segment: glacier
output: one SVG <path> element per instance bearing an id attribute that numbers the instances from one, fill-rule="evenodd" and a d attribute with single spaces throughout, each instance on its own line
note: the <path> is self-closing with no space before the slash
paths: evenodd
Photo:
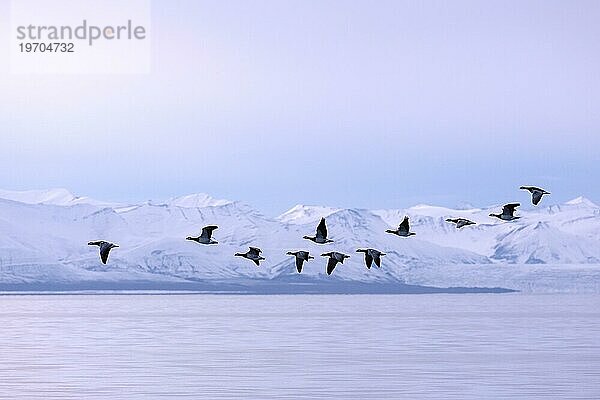
<path id="1" fill-rule="evenodd" d="M 128 204 L 108 202 L 77 196 L 64 189 L 31 191 L 0 191 L 0 291 L 149 289 L 253 293 L 379 293 L 478 291 L 499 291 L 512 290 L 541 293 L 600 293 L 600 207 L 582 196 L 567 203 L 536 207 L 524 205 L 517 213 L 523 218 L 513 222 L 496 221 L 487 216 L 500 207 L 454 209 L 423 204 L 404 209 L 375 210 L 298 205 L 277 217 L 269 217 L 243 202 L 216 199 L 206 194 L 192 194 L 163 201 Z M 184 239 L 209 224 L 219 225 L 214 234 L 220 245 L 202 246 Z M 112 252 L 108 265 L 100 264 L 96 248 L 87 247 L 88 240 L 107 239 L 122 246 Z M 326 217 L 332 244 L 318 245 L 302 239 L 302 235 L 313 234 L 320 217 Z M 368 246 L 386 252 L 381 269 L 366 269 L 362 255 L 354 250 Z M 318 255 L 332 249 L 352 256 L 329 277 L 325 272 L 326 259 Z M 249 245 L 261 247 L 267 260 L 259 267 L 245 260 L 232 257 L 235 252 L 246 250 Z M 416 237 L 400 238 L 385 233 L 386 229 L 395 228 L 405 215 L 409 215 Z M 286 251 L 306 249 L 317 258 L 306 263 L 302 275 L 296 272 L 293 259 Z M 449 217 L 466 217 L 478 223 L 459 230 L 444 220 Z"/>

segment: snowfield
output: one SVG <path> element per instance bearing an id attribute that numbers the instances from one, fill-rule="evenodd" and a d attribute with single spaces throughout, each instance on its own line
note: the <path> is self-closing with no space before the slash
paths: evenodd
<path id="1" fill-rule="evenodd" d="M 530 207 L 524 195 L 522 208 L 516 212 L 523 218 L 513 222 L 504 222 L 492 219 L 487 214 L 500 210 L 501 206 L 460 210 L 426 205 L 396 210 L 343 209 L 319 206 L 297 205 L 277 218 L 271 218 L 240 202 L 214 199 L 204 193 L 184 196 L 157 203 L 123 204 L 104 202 L 74 195 L 63 189 L 24 192 L 0 191 L 0 290 L 52 288 L 129 288 L 138 287 L 180 289 L 189 285 L 213 291 L 223 288 L 242 291 L 250 287 L 277 287 L 282 291 L 304 286 L 335 285 L 351 292 L 356 287 L 385 288 L 417 286 L 484 288 L 504 288 L 530 292 L 600 292 L 600 207 L 583 197 L 558 205 Z M 122 246 L 113 251 L 107 266 L 100 264 L 96 248 L 87 246 L 88 240 L 107 239 Z M 326 217 L 330 236 L 335 242 L 327 245 L 318 245 L 301 238 L 305 235 L 313 235 L 320 217 Z M 218 224 L 214 236 L 219 245 L 205 246 L 185 240 L 186 236 L 198 234 L 203 225 Z M 382 260 L 382 268 L 366 270 L 363 257 L 356 248 L 374 247 L 386 253 Z M 325 274 L 326 259 L 319 254 L 333 250 L 352 256 L 336 268 L 332 277 Z M 261 247 L 267 260 L 259 267 L 244 259 L 233 257 L 234 252 L 246 251 L 248 246 Z M 286 256 L 286 251 L 306 249 L 317 258 L 306 263 L 302 275 L 297 275 L 293 257 Z M 395 228 L 406 214 L 410 217 L 414 237 L 402 238 L 385 233 L 386 229 Z M 444 220 L 449 217 L 466 217 L 478 223 L 459 230 Z"/>

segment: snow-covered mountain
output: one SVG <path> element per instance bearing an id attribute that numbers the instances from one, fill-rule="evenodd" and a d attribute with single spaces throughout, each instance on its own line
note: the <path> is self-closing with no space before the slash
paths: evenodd
<path id="1" fill-rule="evenodd" d="M 175 206 L 185 208 L 199 208 L 213 206 L 219 206 L 226 205 L 232 203 L 232 202 L 228 200 L 216 199 L 204 193 L 195 194 L 176 197 L 169 200 L 164 204 L 171 206 Z"/>
<path id="2" fill-rule="evenodd" d="M 67 206 L 78 204 L 89 204 L 99 206 L 117 206 L 119 204 L 100 201 L 87 197 L 79 197 L 74 195 L 70 192 L 68 190 L 59 188 L 59 189 L 38 190 L 18 191 L 0 190 L 0 199 L 11 200 L 28 204 L 45 204 Z"/>
<path id="3" fill-rule="evenodd" d="M 502 207 L 454 209 L 424 205 L 398 210 L 367 210 L 297 205 L 277 218 L 271 218 L 240 202 L 216 199 L 204 194 L 184 196 L 157 203 L 151 202 L 123 205 L 74 196 L 64 189 L 26 192 L 0 191 L 0 290 L 58 287 L 125 287 L 143 283 L 155 288 L 168 288 L 205 285 L 214 291 L 224 287 L 237 291 L 257 284 L 295 288 L 321 284 L 349 287 L 354 284 L 388 288 L 405 285 L 448 287 L 497 287 L 533 291 L 600 291 L 600 207 L 587 199 L 579 198 L 564 204 L 535 208 L 524 207 L 519 220 L 508 223 L 494 220 L 487 215 Z M 122 246 L 112 251 L 108 266 L 100 264 L 96 247 L 87 247 L 87 241 L 104 238 Z M 213 233 L 219 245 L 204 246 L 185 240 L 186 236 L 197 234 L 206 224 L 216 224 L 220 228 Z M 362 256 L 356 248 L 373 247 L 385 252 L 382 268 L 367 270 Z M 321 217 L 326 217 L 332 244 L 318 245 L 303 239 L 303 235 L 312 235 Z M 325 259 L 319 254 L 333 250 L 348 254 L 352 257 L 337 267 L 332 277 L 325 274 Z M 258 268 L 249 261 L 233 256 L 235 252 L 246 250 L 247 246 L 260 246 L 267 260 Z M 305 264 L 303 274 L 297 274 L 293 259 L 285 253 L 296 249 L 307 249 L 317 258 Z M 385 233 L 386 229 L 396 226 L 408 214 L 416 237 L 401 238 Z M 466 217 L 478 223 L 459 230 L 444 220 L 449 217 Z"/>

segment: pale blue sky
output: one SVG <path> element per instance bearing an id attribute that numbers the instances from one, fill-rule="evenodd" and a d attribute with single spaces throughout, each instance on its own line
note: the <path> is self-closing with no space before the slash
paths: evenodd
<path id="1" fill-rule="evenodd" d="M 372 208 L 405 207 L 421 202 L 453 206 L 464 201 L 482 205 L 527 198 L 517 188 L 524 183 L 547 187 L 553 194 L 548 202 L 560 202 L 582 194 L 600 201 L 600 39 L 600 1 L 454 1 L 152 1 L 152 73 L 148 75 L 11 75 L 5 62 L 0 64 L 0 187 L 10 189 L 65 187 L 77 193 L 109 200 L 157 199 L 196 192 L 245 201 L 272 215 L 299 203 Z M 0 40 L 7 43 L 8 0 L 0 0 Z M 6 60 L 7 45 L 2 45 L 2 60 Z"/>

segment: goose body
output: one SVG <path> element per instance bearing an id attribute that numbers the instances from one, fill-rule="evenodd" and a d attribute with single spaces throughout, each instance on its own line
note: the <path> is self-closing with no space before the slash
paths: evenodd
<path id="1" fill-rule="evenodd" d="M 294 252 L 290 251 L 291 252 L 287 252 L 287 255 L 291 255 L 295 256 L 295 261 L 297 272 L 300 273 L 302 272 L 303 264 L 306 260 L 307 262 L 311 259 L 314 259 L 314 257 L 310 255 L 308 251 L 298 251 Z"/>
<path id="2" fill-rule="evenodd" d="M 100 240 L 98 241 L 92 241 L 88 242 L 89 247 L 90 246 L 98 246 L 99 248 L 99 252 L 102 264 L 107 264 L 108 259 L 110 251 L 114 248 L 119 247 L 118 245 L 107 241 Z"/>
<path id="3" fill-rule="evenodd" d="M 260 265 L 260 261 L 266 259 L 259 254 L 263 251 L 261 249 L 254 247 L 249 247 L 249 248 L 248 252 L 244 253 L 235 253 L 235 256 L 243 257 L 252 261 L 258 266 Z"/>
<path id="4" fill-rule="evenodd" d="M 521 186 L 520 189 L 522 190 L 526 190 L 530 192 L 532 196 L 532 203 L 533 205 L 537 205 L 539 204 L 541 200 L 543 195 L 547 195 L 551 193 L 545 190 L 538 187 L 532 186 Z"/>
<path id="5" fill-rule="evenodd" d="M 386 230 L 386 233 L 394 234 L 398 236 L 405 237 L 416 235 L 414 232 L 410 232 L 410 229 L 409 220 L 408 216 L 405 216 L 403 220 L 400 224 L 398 228 L 395 230 Z"/>
<path id="6" fill-rule="evenodd" d="M 381 266 L 381 256 L 387 255 L 375 249 L 367 248 L 369 249 L 357 249 L 356 252 L 361 252 L 365 254 L 365 263 L 368 269 L 370 269 L 372 265 L 373 261 L 375 264 L 379 269 Z"/>
<path id="7" fill-rule="evenodd" d="M 334 241 L 327 238 L 327 234 L 328 234 L 326 225 L 325 218 L 321 218 L 319 225 L 318 224 L 316 231 L 316 235 L 313 237 L 309 236 L 305 236 L 302 238 L 313 241 L 315 243 L 320 244 L 324 244 L 333 242 Z"/>
<path id="8" fill-rule="evenodd" d="M 520 203 L 511 203 L 503 205 L 503 210 L 501 214 L 496 214 L 492 213 L 488 216 L 493 217 L 500 219 L 504 221 L 511 221 L 520 218 L 519 216 L 515 216 L 514 213 L 516 208 L 520 206 Z"/>
<path id="9" fill-rule="evenodd" d="M 326 269 L 327 275 L 331 275 L 338 263 L 343 263 L 345 259 L 351 257 L 348 255 L 346 255 L 342 253 L 337 252 L 333 251 L 335 252 L 330 252 L 321 254 L 321 256 L 325 257 L 329 257 Z"/>
<path id="10" fill-rule="evenodd" d="M 472 221 L 465 218 L 450 218 L 446 219 L 447 222 L 456 224 L 456 228 L 459 229 L 465 226 L 471 225 L 475 225 L 476 223 Z"/>
<path id="11" fill-rule="evenodd" d="M 218 242 L 212 239 L 212 232 L 217 229 L 218 229 L 218 226 L 214 225 L 210 225 L 202 228 L 202 230 L 201 234 L 197 237 L 187 237 L 186 240 L 194 241 L 200 244 L 206 244 L 204 245 L 214 244 L 218 244 Z"/>

